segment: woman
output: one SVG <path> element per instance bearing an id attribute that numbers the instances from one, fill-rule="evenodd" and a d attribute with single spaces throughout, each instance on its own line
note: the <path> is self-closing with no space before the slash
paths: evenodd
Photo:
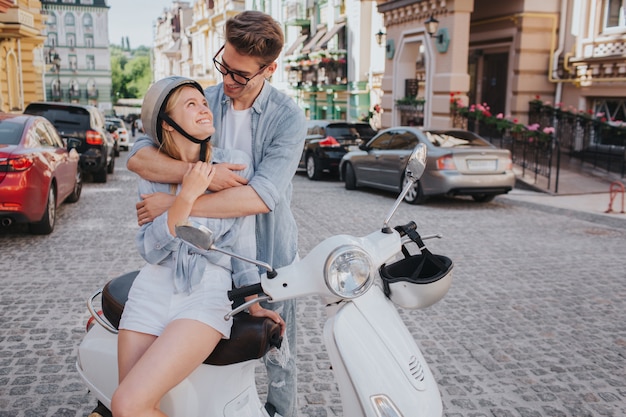
<path id="1" fill-rule="evenodd" d="M 260 282 L 257 267 L 216 252 L 203 257 L 175 236 L 175 224 L 189 220 L 194 201 L 206 192 L 214 174 L 211 162 L 241 163 L 247 166 L 242 175 L 250 177 L 252 163 L 244 152 L 213 149 L 208 143 L 214 131 L 211 112 L 207 105 L 202 88 L 198 83 L 183 77 L 168 77 L 154 84 L 146 94 L 142 108 L 142 118 L 147 135 L 158 143 L 160 151 L 174 158 L 189 162 L 189 167 L 181 184 L 164 184 L 140 180 L 139 193 L 170 192 L 176 195 L 174 203 L 166 212 L 141 228 L 137 236 L 137 244 L 142 255 L 147 262 L 134 282 L 119 326 L 118 349 L 119 386 L 112 398 L 112 412 L 115 417 L 165 416 L 158 408 L 161 398 L 191 373 L 213 350 L 221 338 L 229 338 L 231 323 L 222 318 L 232 308 L 226 294 L 233 284 L 239 286 Z M 215 245 L 249 257 L 256 257 L 254 215 L 240 218 L 224 219 L 190 218 L 210 228 L 216 238 Z M 269 317 L 284 327 L 284 323 L 278 314 L 254 304 L 249 310 L 251 315 Z"/>

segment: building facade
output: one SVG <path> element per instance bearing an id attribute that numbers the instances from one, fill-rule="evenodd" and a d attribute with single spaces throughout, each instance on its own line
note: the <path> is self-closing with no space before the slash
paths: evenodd
<path id="1" fill-rule="evenodd" d="M 529 102 L 536 99 L 589 112 L 602 112 L 617 120 L 625 120 L 624 109 L 626 98 L 626 38 L 625 5 L 624 0 L 563 0 L 525 1 L 461 0 L 383 1 L 377 0 L 377 10 L 384 15 L 387 55 L 382 87 L 383 126 L 401 125 L 407 118 L 407 112 L 417 113 L 420 109 L 407 109 L 403 102 L 417 90 L 416 98 L 422 103 L 423 124 L 435 128 L 451 127 L 450 102 L 452 97 L 470 104 L 488 104 L 492 114 L 502 113 L 523 122 L 527 121 Z M 429 34 L 426 23 L 433 19 L 439 22 L 433 37 Z M 417 89 L 407 88 L 412 83 L 418 85 Z"/>
<path id="2" fill-rule="evenodd" d="M 44 56 L 43 51 L 44 38 L 42 34 L 43 26 L 43 18 L 41 14 L 41 3 L 37 0 L 0 0 L 0 111 L 7 112 L 21 113 L 26 105 L 32 101 L 40 99 L 43 95 Z"/>
<path id="3" fill-rule="evenodd" d="M 46 16 L 44 55 L 46 66 L 44 100 L 59 101 L 94 105 L 106 113 L 112 109 L 111 72 L 108 25 L 108 7 L 105 0 L 42 0 L 42 13 Z"/>

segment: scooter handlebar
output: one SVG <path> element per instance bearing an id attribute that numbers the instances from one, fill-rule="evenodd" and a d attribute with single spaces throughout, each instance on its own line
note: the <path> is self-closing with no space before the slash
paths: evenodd
<path id="1" fill-rule="evenodd" d="M 255 295 L 263 293 L 263 289 L 260 283 L 255 284 L 238 288 L 228 291 L 228 298 L 232 301 L 238 298 L 243 298 L 248 296 Z"/>

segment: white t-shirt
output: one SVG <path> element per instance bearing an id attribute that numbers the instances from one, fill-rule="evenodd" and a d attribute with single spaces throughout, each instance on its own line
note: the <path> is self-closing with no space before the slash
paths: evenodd
<path id="1" fill-rule="evenodd" d="M 243 151 L 252 159 L 252 143 L 251 120 L 251 108 L 243 110 L 235 110 L 231 101 L 231 104 L 224 118 L 221 135 L 222 140 L 221 147 L 228 149 L 237 149 Z"/>

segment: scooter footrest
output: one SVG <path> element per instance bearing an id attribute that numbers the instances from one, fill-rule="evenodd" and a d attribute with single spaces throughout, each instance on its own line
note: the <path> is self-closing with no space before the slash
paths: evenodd
<path id="1" fill-rule="evenodd" d="M 280 332 L 280 326 L 269 318 L 255 317 L 245 313 L 239 313 L 233 317 L 233 323 L 230 339 L 222 339 L 211 354 L 203 363 L 213 365 L 227 365 L 260 358 L 266 354 L 272 347 L 280 347 L 282 340 Z M 102 293 L 102 308 L 105 318 L 117 329 L 131 286 L 140 271 L 133 271 L 113 279 L 104 286 Z"/>

